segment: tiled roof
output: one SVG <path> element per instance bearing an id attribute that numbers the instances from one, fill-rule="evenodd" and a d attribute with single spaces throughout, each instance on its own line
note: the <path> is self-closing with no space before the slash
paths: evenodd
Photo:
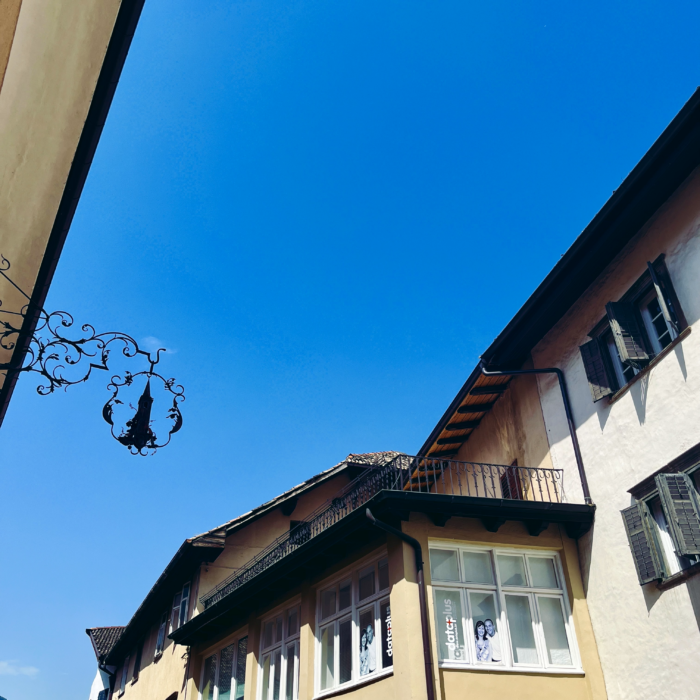
<path id="1" fill-rule="evenodd" d="M 86 629 L 86 633 L 90 636 L 98 661 L 102 662 L 109 652 L 115 645 L 122 633 L 125 627 L 121 626 L 115 626 L 111 627 L 102 627 Z"/>

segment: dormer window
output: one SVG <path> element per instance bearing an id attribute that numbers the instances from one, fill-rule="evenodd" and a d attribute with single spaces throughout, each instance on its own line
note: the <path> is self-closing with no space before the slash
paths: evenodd
<path id="1" fill-rule="evenodd" d="M 188 608 L 190 593 L 190 583 L 186 583 L 183 587 L 181 591 L 174 596 L 171 616 L 170 633 L 176 630 L 184 624 L 187 620 Z"/>

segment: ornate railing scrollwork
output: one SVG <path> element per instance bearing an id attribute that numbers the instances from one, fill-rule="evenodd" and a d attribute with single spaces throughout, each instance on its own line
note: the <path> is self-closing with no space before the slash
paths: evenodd
<path id="1" fill-rule="evenodd" d="M 32 304 L 30 297 L 9 277 L 10 262 L 0 254 L 0 274 L 26 302 L 17 311 L 4 308 L 0 299 L 0 349 L 12 353 L 21 339 L 26 346 L 21 362 L 0 362 L 0 374 L 32 372 L 42 375 L 43 381 L 37 387 L 37 392 L 44 397 L 59 388 L 66 388 L 87 381 L 94 370 L 109 371 L 110 352 L 116 350 L 127 359 L 143 357 L 149 368 L 135 373 L 126 371 L 113 377 L 107 387 L 113 394 L 103 408 L 102 414 L 114 438 L 135 454 L 146 455 L 168 444 L 173 434 L 182 428 L 182 415 L 178 404 L 185 400 L 184 388 L 172 379 L 166 379 L 154 370 L 165 348 L 159 348 L 153 353 L 143 350 L 132 336 L 119 332 L 98 333 L 90 323 L 80 326 L 81 335 L 74 337 L 74 318 L 70 313 L 63 311 L 49 312 Z M 172 422 L 166 439 L 160 442 L 152 428 L 151 411 L 153 400 L 151 393 L 151 381 L 161 382 L 164 390 L 173 396 L 166 417 Z M 121 431 L 115 426 L 114 407 L 124 403 L 118 396 L 120 388 L 132 386 L 138 377 L 145 377 L 146 383 L 134 415 Z M 35 329 L 30 338 L 21 338 L 25 319 L 31 315 L 37 317 Z"/>

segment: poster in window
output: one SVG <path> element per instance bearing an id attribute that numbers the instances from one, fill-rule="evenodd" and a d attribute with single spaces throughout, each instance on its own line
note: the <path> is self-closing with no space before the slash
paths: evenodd
<path id="1" fill-rule="evenodd" d="M 442 661 L 451 661 L 468 662 L 461 626 L 462 624 L 462 609 L 460 593 L 458 590 L 435 590 L 434 593 L 437 622 L 440 657 Z"/>
<path id="2" fill-rule="evenodd" d="M 380 616 L 382 628 L 382 667 L 387 668 L 393 666 L 393 638 L 391 616 L 391 610 L 389 601 L 385 601 L 380 606 Z"/>
<path id="3" fill-rule="evenodd" d="M 360 613 L 360 676 L 368 675 L 376 670 L 376 641 L 374 625 L 374 606 L 370 609 Z"/>

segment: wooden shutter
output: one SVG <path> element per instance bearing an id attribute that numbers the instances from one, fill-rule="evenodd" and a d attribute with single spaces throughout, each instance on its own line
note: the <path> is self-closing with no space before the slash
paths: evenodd
<path id="1" fill-rule="evenodd" d="M 684 473 L 658 474 L 655 479 L 664 513 L 669 527 L 669 531 L 678 555 L 685 556 L 700 555 L 700 505 L 697 492 L 690 478 Z"/>
<path id="2" fill-rule="evenodd" d="M 595 402 L 613 393 L 612 385 L 607 372 L 599 339 L 595 338 L 579 347 L 593 400 Z"/>
<path id="3" fill-rule="evenodd" d="M 606 306 L 606 310 L 610 323 L 613 336 L 620 358 L 624 362 L 637 366 L 648 361 L 649 357 L 644 348 L 643 338 L 635 306 L 627 302 L 609 302 Z"/>
<path id="4" fill-rule="evenodd" d="M 665 567 L 651 519 L 651 515 L 646 504 L 639 500 L 632 506 L 621 511 L 640 584 L 643 585 L 652 581 L 662 579 L 666 577 Z"/>

